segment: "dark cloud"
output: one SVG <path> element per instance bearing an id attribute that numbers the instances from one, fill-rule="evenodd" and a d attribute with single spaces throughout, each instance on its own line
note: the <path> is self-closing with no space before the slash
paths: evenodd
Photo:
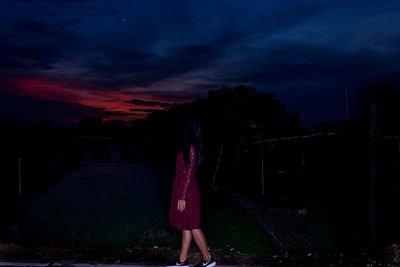
<path id="1" fill-rule="evenodd" d="M 126 102 L 134 104 L 136 105 L 149 106 L 150 106 L 170 107 L 171 105 L 170 103 L 166 103 L 153 101 L 146 101 L 138 99 L 133 99 Z"/>
<path id="2" fill-rule="evenodd" d="M 50 30 L 50 28 L 47 24 L 40 21 L 34 20 L 19 20 L 19 21 L 12 23 L 10 23 L 10 28 L 11 26 L 12 30 L 18 32 L 18 31 L 35 33 L 47 35 L 53 34 L 54 32 Z"/>
<path id="3" fill-rule="evenodd" d="M 26 77 L 30 73 L 34 73 L 40 70 L 48 70 L 53 68 L 52 65 L 64 58 L 74 50 L 74 45 L 79 39 L 76 35 L 64 29 L 62 25 L 70 25 L 74 23 L 78 23 L 78 19 L 68 19 L 55 23 L 41 22 L 43 21 L 23 19 L 8 24 L 12 33 L 8 39 L 3 41 L 0 47 L 1 68 L 6 71 L 10 68 L 13 69 L 18 69 L 18 65 Z"/>
<path id="4" fill-rule="evenodd" d="M 151 90 L 147 91 L 124 91 L 121 93 L 128 95 L 137 96 L 135 97 L 145 96 L 149 96 L 149 95 L 155 98 L 156 99 L 161 99 L 165 101 L 172 102 L 187 102 L 192 101 L 196 98 L 199 97 L 198 92 L 194 91 L 186 90 L 188 91 L 166 91 L 160 90 L 158 91 L 154 90 Z"/>
<path id="5" fill-rule="evenodd" d="M 25 76 L 26 75 L 35 68 L 46 69 L 51 69 L 51 63 L 56 60 L 55 57 L 55 51 L 50 47 L 38 46 L 34 46 L 0 45 L 0 67 L 2 70 L 15 69 L 26 70 Z"/>
<path id="6" fill-rule="evenodd" d="M 31 66 L 21 60 L 17 60 L 4 57 L 0 56 L 0 70 L 19 69 L 19 70 L 24 69 L 29 70 Z M 0 48 L 1 50 L 1 46 Z M 1 74 L 0 76 L 1 78 Z"/>
<path id="7" fill-rule="evenodd" d="M 90 2 L 94 0 L 16 0 L 17 2 L 32 3 L 42 2 L 55 3 L 73 3 L 86 2 Z"/>
<path id="8" fill-rule="evenodd" d="M 158 109 L 138 109 L 132 108 L 129 110 L 133 111 L 146 112 L 152 112 L 161 111 Z"/>
<path id="9" fill-rule="evenodd" d="M 109 10 L 109 13 L 115 15 L 117 15 L 121 14 L 121 11 L 116 9 L 113 9 Z"/>
<path id="10" fill-rule="evenodd" d="M 45 9 L 43 12 L 44 15 L 49 16 L 56 16 L 60 15 L 60 12 L 52 9 Z"/>
<path id="11" fill-rule="evenodd" d="M 109 85 L 106 81 L 106 86 L 120 87 L 126 85 L 148 86 L 158 81 L 162 80 L 203 68 L 210 64 L 214 61 L 218 60 L 219 54 L 225 45 L 216 42 L 204 45 L 192 45 L 179 48 L 173 49 L 170 54 L 162 57 L 154 53 L 131 53 L 114 51 L 107 59 L 96 60 L 89 61 L 85 66 L 90 70 L 87 74 L 94 78 L 99 77 L 99 80 L 104 80 L 105 77 L 112 82 Z M 118 78 L 124 74 L 125 78 Z"/>
<path id="12" fill-rule="evenodd" d="M 49 101 L 27 96 L 20 96 L 4 93 L 0 93 L 0 119 L 19 118 L 26 124 L 30 124 L 33 119 L 50 121 L 54 124 L 63 125 L 76 125 L 79 119 L 87 116 L 94 117 L 102 117 L 105 111 L 101 109 L 84 106 L 79 104 L 60 101 Z"/>
<path id="13" fill-rule="evenodd" d="M 374 74 L 386 64 L 391 63 L 377 58 L 376 55 L 370 55 L 367 51 L 354 54 L 338 50 L 333 47 L 325 47 L 308 45 L 292 44 L 280 44 L 276 47 L 265 49 L 259 49 L 255 54 L 251 64 L 248 62 L 243 62 L 250 67 L 244 72 L 233 78 L 237 81 L 249 80 L 254 82 L 263 83 L 277 83 L 290 80 L 295 81 L 313 80 L 314 81 L 328 81 L 339 78 L 346 80 L 350 78 L 357 79 Z"/>
<path id="14" fill-rule="evenodd" d="M 120 87 L 127 85 L 147 86 L 159 81 L 208 67 L 218 63 L 222 58 L 226 57 L 226 50 L 239 41 L 248 37 L 260 31 L 269 34 L 294 24 L 315 14 L 320 8 L 298 8 L 292 12 L 269 15 L 264 17 L 254 25 L 244 28 L 233 25 L 229 25 L 225 27 L 211 40 L 205 43 L 195 44 L 191 44 L 184 40 L 176 47 L 172 47 L 167 54 L 161 56 L 153 52 L 149 53 L 128 52 L 119 50 L 109 51 L 109 55 L 108 59 L 99 61 L 95 60 L 87 63 L 87 68 L 92 70 L 90 75 L 96 79 L 96 76 L 108 78 L 111 82 L 104 81 L 106 86 L 113 86 Z M 124 79 L 118 78 L 124 73 L 126 74 Z"/>
<path id="15" fill-rule="evenodd" d="M 31 41 L 40 42 L 44 44 L 53 43 L 59 43 L 68 41 L 70 38 L 70 41 L 77 41 L 78 39 L 75 35 L 70 32 L 66 30 L 65 26 L 76 24 L 82 20 L 79 18 L 71 18 L 69 19 L 63 19 L 63 20 L 50 23 L 37 20 L 19 20 L 9 24 L 13 34 L 19 34 L 31 39 Z"/>
<path id="16" fill-rule="evenodd" d="M 33 59 L 37 60 L 54 56 L 54 51 L 48 46 L 28 46 L 6 45 L 0 45 L 0 55 L 3 57 L 17 58 L 24 59 Z"/>
<path id="17" fill-rule="evenodd" d="M 79 18 L 74 18 L 70 19 L 66 19 L 61 21 L 61 24 L 66 25 L 72 25 L 77 24 L 81 22 L 81 19 Z"/>
<path id="18" fill-rule="evenodd" d="M 134 113 L 130 112 L 119 111 L 115 111 L 109 110 L 110 111 L 105 111 L 104 114 L 106 116 L 110 116 L 127 117 L 132 117 Z"/>

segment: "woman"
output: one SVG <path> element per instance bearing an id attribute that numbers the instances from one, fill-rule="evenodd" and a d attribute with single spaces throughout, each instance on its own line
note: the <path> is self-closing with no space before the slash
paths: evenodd
<path id="1" fill-rule="evenodd" d="M 189 266 L 187 259 L 188 251 L 193 237 L 202 254 L 202 260 L 195 266 L 210 267 L 215 266 L 216 262 L 209 252 L 204 234 L 200 228 L 200 199 L 199 190 L 195 175 L 198 167 L 201 166 L 203 160 L 202 151 L 201 129 L 199 121 L 182 121 L 182 130 L 183 136 L 181 139 L 182 143 L 176 159 L 176 172 L 172 192 L 169 221 L 171 226 L 182 231 L 182 240 L 180 254 L 175 261 L 166 266 Z"/>

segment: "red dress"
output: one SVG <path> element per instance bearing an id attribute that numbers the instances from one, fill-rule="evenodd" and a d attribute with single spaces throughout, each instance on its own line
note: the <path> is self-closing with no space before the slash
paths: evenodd
<path id="1" fill-rule="evenodd" d="M 183 158 L 183 151 L 179 152 L 176 159 L 176 172 L 172 192 L 169 220 L 171 226 L 181 230 L 188 230 L 200 228 L 200 196 L 195 174 L 197 169 L 194 165 L 195 153 L 193 145 L 191 145 L 189 155 L 190 163 L 187 169 Z M 179 199 L 185 200 L 185 209 L 181 212 L 177 210 L 177 203 Z"/>

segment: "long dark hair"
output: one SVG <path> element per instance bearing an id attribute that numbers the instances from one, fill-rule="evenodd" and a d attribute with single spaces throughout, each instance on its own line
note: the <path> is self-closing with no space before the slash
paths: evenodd
<path id="1" fill-rule="evenodd" d="M 194 165 L 197 167 L 201 166 L 203 162 L 202 138 L 202 133 L 199 120 L 181 120 L 180 124 L 182 136 L 181 141 L 181 149 L 183 152 L 183 157 L 186 167 L 188 167 L 190 163 L 189 155 L 190 149 L 190 145 L 194 145 L 195 155 L 195 160 Z"/>

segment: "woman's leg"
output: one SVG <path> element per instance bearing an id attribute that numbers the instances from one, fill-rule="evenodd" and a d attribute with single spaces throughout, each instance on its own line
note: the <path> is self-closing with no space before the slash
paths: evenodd
<path id="1" fill-rule="evenodd" d="M 186 261 L 188 252 L 192 239 L 192 232 L 189 230 L 182 230 L 182 242 L 181 247 L 179 260 L 182 262 Z"/>
<path id="2" fill-rule="evenodd" d="M 194 239 L 202 254 L 204 260 L 208 261 L 211 257 L 211 254 L 209 253 L 205 237 L 201 229 L 200 228 L 198 229 L 192 229 L 191 233 L 192 233 Z"/>

